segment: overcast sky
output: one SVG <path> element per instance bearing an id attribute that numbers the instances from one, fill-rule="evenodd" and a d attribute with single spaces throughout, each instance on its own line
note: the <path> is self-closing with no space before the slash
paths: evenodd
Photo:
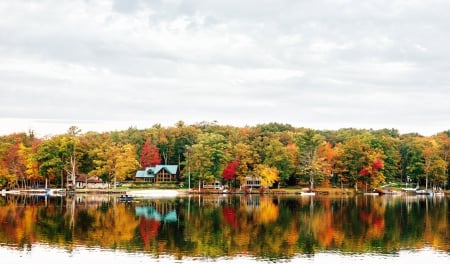
<path id="1" fill-rule="evenodd" d="M 71 125 L 77 125 L 83 132 L 121 130 L 130 127 L 147 128 L 157 124 L 173 126 L 179 119 L 189 124 L 205 121 L 226 125 L 241 126 L 275 122 L 316 129 L 363 128 L 396 128 L 402 133 L 416 132 L 429 136 L 450 128 L 450 1 L 446 0 L 222 0 L 135 0 L 79 0 L 47 0 L 37 1 L 13 0 L 0 2 L 0 134 L 33 130 L 40 136 L 66 132 Z"/>

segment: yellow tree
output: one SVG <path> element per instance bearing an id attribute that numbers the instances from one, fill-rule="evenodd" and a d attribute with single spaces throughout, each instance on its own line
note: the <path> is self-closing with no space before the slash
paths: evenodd
<path id="1" fill-rule="evenodd" d="M 20 184 L 22 187 L 26 187 L 29 182 L 29 178 L 27 172 L 27 161 L 30 155 L 31 155 L 30 151 L 31 147 L 28 147 L 33 143 L 33 138 L 26 135 L 22 133 L 23 134 L 14 134 L 10 135 L 0 138 L 0 186 L 5 185 L 12 187 L 16 187 Z"/>
<path id="2" fill-rule="evenodd" d="M 445 171 L 443 176 L 445 177 L 444 182 L 448 182 L 447 181 L 450 177 L 448 167 L 449 169 L 450 153 L 450 130 L 445 132 L 439 133 L 436 137 L 436 141 L 437 141 L 441 159 L 446 163 L 445 166 Z"/>
<path id="3" fill-rule="evenodd" d="M 254 152 L 248 144 L 241 143 L 237 143 L 232 149 L 232 151 L 231 156 L 235 158 L 238 162 L 238 164 L 236 168 L 236 180 L 239 182 L 244 182 L 246 176 L 247 176 L 252 173 L 251 172 L 254 166 L 254 162 L 258 160 L 258 154 Z"/>
<path id="4" fill-rule="evenodd" d="M 19 150 L 20 156 L 22 156 L 24 161 L 25 167 L 25 173 L 28 180 L 33 181 L 39 181 L 44 179 L 39 174 L 39 166 L 36 159 L 35 158 L 34 153 L 36 152 L 37 148 L 37 144 L 35 144 L 31 147 L 26 147 L 22 142 L 19 146 Z"/>
<path id="5" fill-rule="evenodd" d="M 444 158 L 445 158 L 445 154 L 441 147 L 434 138 L 425 138 L 423 139 L 425 147 L 422 151 L 422 156 L 424 160 L 425 187 L 427 190 L 430 182 L 434 188 L 445 184 L 446 178 L 447 167 L 448 165 Z"/>
<path id="6" fill-rule="evenodd" d="M 100 148 L 95 150 L 97 158 L 93 161 L 96 165 L 95 169 L 88 174 L 92 175 L 101 176 L 109 182 L 113 182 L 113 186 L 116 187 L 116 182 L 131 178 L 133 174 L 139 167 L 139 163 L 136 158 L 136 154 L 135 147 L 130 144 L 120 145 L 112 143 L 106 142 Z"/>
<path id="7" fill-rule="evenodd" d="M 268 187 L 272 186 L 274 182 L 278 181 L 279 179 L 279 173 L 277 169 L 273 167 L 269 167 L 263 164 L 257 164 L 254 170 L 255 175 L 259 176 L 261 179 L 261 186 Z"/>
<path id="8" fill-rule="evenodd" d="M 0 187 L 6 186 L 11 187 L 15 187 L 18 183 L 18 178 L 16 174 L 9 169 L 9 165 L 10 163 L 8 158 L 8 154 L 10 147 L 11 143 L 10 145 L 8 142 L 0 142 Z"/>

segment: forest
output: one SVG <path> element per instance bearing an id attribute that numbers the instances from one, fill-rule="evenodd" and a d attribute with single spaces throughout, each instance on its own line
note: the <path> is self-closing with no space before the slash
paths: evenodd
<path id="1" fill-rule="evenodd" d="M 416 133 L 401 134 L 395 129 L 366 129 L 344 128 L 336 130 L 317 130 L 278 123 L 271 123 L 240 127 L 220 125 L 215 122 L 202 122 L 189 125 L 180 120 L 174 126 L 164 127 L 158 124 L 146 129 L 129 128 L 121 131 L 99 132 L 84 132 L 75 126 L 69 127 L 66 133 L 40 138 L 36 137 L 34 131 L 16 133 L 0 137 L 0 188 L 28 188 L 41 185 L 46 182 L 51 185 L 60 186 L 75 180 L 74 175 L 84 174 L 101 177 L 105 182 L 122 181 L 133 181 L 137 170 L 158 164 L 179 164 L 179 183 L 186 183 L 189 175 L 191 186 L 198 186 L 199 182 L 210 182 L 217 180 L 232 187 L 238 187 L 242 185 L 246 177 L 258 177 L 266 188 L 298 186 L 328 186 L 360 189 L 375 188 L 391 182 L 408 183 L 415 186 L 448 188 L 449 176 L 450 130 L 437 133 L 432 136 L 423 136 Z"/>

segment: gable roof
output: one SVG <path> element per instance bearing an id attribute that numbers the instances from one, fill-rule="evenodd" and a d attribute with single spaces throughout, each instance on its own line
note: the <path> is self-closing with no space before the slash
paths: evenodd
<path id="1" fill-rule="evenodd" d="M 86 174 L 81 174 L 76 176 L 76 182 L 89 183 L 103 183 L 103 180 L 97 176 L 90 176 L 90 177 Z"/>
<path id="2" fill-rule="evenodd" d="M 177 174 L 178 170 L 178 165 L 157 165 L 153 167 L 146 167 L 145 170 L 138 170 L 135 177 L 138 178 L 154 178 L 156 174 L 158 174 L 160 171 L 164 169 L 169 173 L 173 175 Z"/>

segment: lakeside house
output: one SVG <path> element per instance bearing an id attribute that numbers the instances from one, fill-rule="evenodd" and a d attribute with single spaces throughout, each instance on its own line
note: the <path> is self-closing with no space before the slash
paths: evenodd
<path id="1" fill-rule="evenodd" d="M 153 167 L 147 167 L 143 170 L 139 170 L 136 172 L 135 179 L 138 182 L 149 182 L 153 183 L 168 182 L 177 182 L 179 177 L 179 172 L 178 165 L 157 165 Z"/>
<path id="2" fill-rule="evenodd" d="M 254 188 L 260 188 L 261 186 L 261 181 L 260 177 L 248 176 L 246 176 L 245 179 L 245 185 L 244 183 L 243 187 Z"/>
<path id="3" fill-rule="evenodd" d="M 224 187 L 220 181 L 216 180 L 211 183 L 205 183 L 204 181 L 203 186 L 203 188 L 206 189 L 223 189 Z"/>
<path id="4" fill-rule="evenodd" d="M 108 188 L 108 183 L 102 182 L 104 181 L 100 178 L 96 176 L 92 176 L 90 177 L 86 174 L 80 174 L 76 176 L 75 185 L 77 189 L 85 189 L 83 188 L 92 189 L 104 189 Z"/>

